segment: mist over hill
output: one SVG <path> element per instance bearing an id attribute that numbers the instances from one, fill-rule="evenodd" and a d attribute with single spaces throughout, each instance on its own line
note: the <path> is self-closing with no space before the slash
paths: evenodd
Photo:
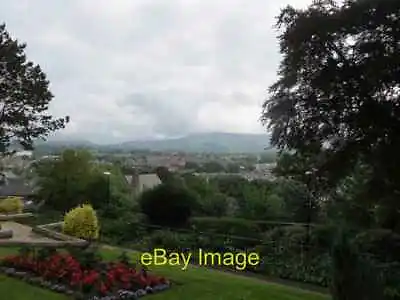
<path id="1" fill-rule="evenodd" d="M 55 147 L 59 148 L 76 147 L 92 148 L 108 150 L 112 149 L 129 151 L 136 150 L 169 151 L 198 152 L 225 153 L 254 153 L 263 152 L 266 148 L 270 147 L 270 136 L 266 134 L 249 134 L 213 132 L 215 133 L 205 133 L 191 134 L 183 137 L 177 138 L 153 140 L 141 140 L 124 142 L 119 144 L 99 145 L 86 140 L 53 140 L 38 144 L 36 147 Z"/>

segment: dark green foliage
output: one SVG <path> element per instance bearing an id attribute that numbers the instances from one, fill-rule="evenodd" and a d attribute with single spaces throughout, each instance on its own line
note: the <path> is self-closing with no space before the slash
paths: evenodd
<path id="1" fill-rule="evenodd" d="M 119 259 L 117 260 L 125 265 L 131 265 L 131 261 L 126 251 L 123 251 L 118 258 Z"/>
<path id="2" fill-rule="evenodd" d="M 64 151 L 60 159 L 55 161 L 46 161 L 36 167 L 36 171 L 38 178 L 38 184 L 40 188 L 38 193 L 42 199 L 46 201 L 46 206 L 59 211 L 66 211 L 90 199 L 87 198 L 87 188 L 91 180 L 92 171 L 91 156 L 89 152 L 69 149 Z"/>
<path id="3" fill-rule="evenodd" d="M 114 202 L 112 201 L 116 199 L 111 199 L 110 183 L 109 178 L 100 172 L 96 173 L 92 172 L 95 174 L 91 174 L 86 187 L 85 188 L 86 199 L 90 199 L 91 203 L 92 203 L 94 208 L 97 209 L 104 206 L 110 202 Z"/>
<path id="4" fill-rule="evenodd" d="M 206 232 L 211 232 L 241 236 L 248 237 L 255 237 L 260 238 L 262 233 L 271 231 L 272 230 L 278 230 L 278 228 L 304 228 L 306 224 L 302 223 L 284 222 L 265 221 L 244 219 L 244 218 L 223 217 L 219 218 L 215 217 L 193 217 L 190 221 L 190 225 L 195 228 L 199 231 Z"/>
<path id="5" fill-rule="evenodd" d="M 199 206 L 200 214 L 203 215 L 213 216 L 220 217 L 226 216 L 228 213 L 229 207 L 231 204 L 228 197 L 225 195 L 221 193 L 216 193 L 214 194 L 204 198 L 200 200 Z"/>
<path id="6" fill-rule="evenodd" d="M 41 248 L 37 250 L 37 257 L 39 260 L 43 260 L 49 257 L 54 254 L 55 254 L 56 250 L 52 248 Z"/>
<path id="7" fill-rule="evenodd" d="M 249 220 L 236 218 L 228 218 L 226 217 L 222 218 L 204 217 L 202 218 L 192 218 L 190 223 L 197 231 L 202 232 L 207 232 L 223 234 L 241 236 L 239 237 L 259 238 L 261 237 L 261 233 L 259 228 L 255 222 Z"/>
<path id="8" fill-rule="evenodd" d="M 204 178 L 190 174 L 185 174 L 183 177 L 184 182 L 188 189 L 189 189 L 196 193 L 199 197 L 199 202 L 196 211 L 196 215 L 215 216 L 224 216 L 234 211 L 234 203 L 229 199 L 227 195 L 219 192 L 217 187 L 214 182 L 209 182 Z"/>
<path id="9" fill-rule="evenodd" d="M 192 175 L 193 174 L 186 174 L 182 176 L 182 177 L 187 187 L 197 193 L 200 197 L 202 199 L 209 197 L 218 192 L 218 188 L 216 184 L 213 182 L 207 181 L 204 177 Z"/>
<path id="10" fill-rule="evenodd" d="M 298 181 L 291 179 L 280 179 L 275 182 L 275 184 L 271 192 L 277 195 L 284 200 L 284 204 L 286 213 L 286 218 L 293 222 L 299 222 L 303 223 L 308 221 L 309 218 L 312 223 L 318 222 L 318 216 L 320 208 L 315 197 L 313 198 L 309 190 L 306 185 Z"/>
<path id="11" fill-rule="evenodd" d="M 372 229 L 359 233 L 355 238 L 355 242 L 363 253 L 370 253 L 374 255 L 378 260 L 387 262 L 394 261 L 400 262 L 400 235 L 392 231 L 385 229 Z"/>
<path id="12" fill-rule="evenodd" d="M 237 200 L 239 208 L 238 211 L 238 216 L 248 219 L 261 220 L 263 219 L 268 220 L 282 220 L 285 216 L 285 207 L 284 200 L 276 194 L 271 193 L 267 185 L 247 184 L 242 186 L 242 196 L 239 198 Z"/>
<path id="13" fill-rule="evenodd" d="M 191 174 L 185 174 L 183 178 L 187 187 L 196 192 L 200 198 L 199 210 L 196 211 L 196 215 L 205 216 L 232 216 L 256 220 L 297 221 L 306 222 L 310 210 L 314 223 L 318 212 L 318 208 L 315 204 L 309 211 L 307 205 L 310 198 L 304 185 L 293 180 L 281 180 L 272 182 L 264 180 L 259 180 L 249 181 L 238 176 L 228 176 L 212 178 L 208 180 L 200 176 L 196 176 Z"/>
<path id="14" fill-rule="evenodd" d="M 83 267 L 83 268 L 92 269 L 96 269 L 102 261 L 102 258 L 97 248 L 93 247 L 90 247 L 84 250 L 78 250 L 73 252 L 74 257 L 78 260 Z"/>
<path id="15" fill-rule="evenodd" d="M 312 227 L 311 232 L 311 245 L 320 249 L 330 249 L 333 245 L 334 238 L 336 234 L 337 230 L 337 224 L 326 224 L 322 225 L 316 225 Z"/>
<path id="16" fill-rule="evenodd" d="M 290 150 L 292 155 L 303 159 L 303 167 L 317 169 L 316 176 L 327 186 L 333 188 L 344 178 L 353 172 L 358 163 L 372 168 L 363 188 L 369 199 L 379 202 L 382 213 L 381 225 L 390 229 L 398 228 L 400 205 L 398 198 L 400 186 L 400 155 L 400 110 L 398 89 L 400 82 L 400 30 L 400 1 L 395 0 L 345 1 L 341 4 L 326 0 L 316 2 L 305 10 L 297 10 L 289 6 L 281 12 L 278 24 L 282 31 L 280 37 L 280 45 L 283 58 L 280 68 L 278 81 L 269 89 L 271 95 L 264 105 L 263 119 L 272 132 L 271 144 L 282 150 Z"/>
<path id="17" fill-rule="evenodd" d="M 247 184 L 248 182 L 247 180 L 238 176 L 225 176 L 227 177 L 216 178 L 210 181 L 214 184 L 216 184 L 216 188 L 221 192 L 229 196 L 237 199 L 241 197 L 242 196 L 242 192 L 243 186 Z"/>
<path id="18" fill-rule="evenodd" d="M 351 300 L 355 299 L 366 300 L 383 300 L 384 291 L 379 272 L 373 269 L 369 261 L 360 254 L 351 242 L 345 232 L 340 232 L 338 236 L 337 240 L 333 248 L 332 256 L 333 260 L 333 272 L 331 290 L 333 300 Z"/>
<path id="19" fill-rule="evenodd" d="M 99 213 L 103 217 L 112 218 L 116 218 L 120 216 L 122 211 L 128 211 L 132 210 L 130 195 L 121 171 L 116 167 L 112 168 L 94 164 L 90 153 L 85 150 L 80 150 L 66 149 L 62 154 L 59 160 L 51 161 L 45 161 L 37 165 L 35 169 L 38 179 L 39 190 L 38 195 L 42 199 L 46 201 L 46 207 L 59 211 L 64 212 L 84 202 L 89 202 Z M 109 171 L 111 175 L 105 175 L 104 171 Z"/>
<path id="20" fill-rule="evenodd" d="M 0 119 L 0 153 L 8 152 L 11 143 L 18 143 L 26 149 L 32 149 L 34 140 L 38 138 L 43 138 L 47 137 L 49 133 L 65 127 L 65 124 L 69 121 L 69 117 L 58 119 L 54 119 L 48 112 L 48 107 L 53 98 L 52 94 L 49 90 L 49 82 L 40 67 L 32 62 L 27 60 L 25 53 L 26 44 L 21 44 L 17 40 L 12 38 L 6 30 L 5 24 L 0 24 Z"/>
<path id="21" fill-rule="evenodd" d="M 174 182 L 169 183 L 163 183 L 150 190 L 147 190 L 142 193 L 139 199 L 139 203 L 141 210 L 148 218 L 151 223 L 157 225 L 169 227 L 178 227 L 186 225 L 194 210 L 198 204 L 198 196 L 184 186 Z"/>
<path id="22" fill-rule="evenodd" d="M 237 207 L 235 216 L 249 219 L 282 220 L 287 219 L 287 214 L 285 210 L 285 199 L 276 193 L 274 191 L 272 187 L 276 185 L 268 181 L 249 181 L 238 176 L 226 176 L 228 177 L 215 178 L 210 181 L 209 185 L 213 186 L 216 190 L 234 200 Z"/>
<path id="23" fill-rule="evenodd" d="M 122 212 L 119 218 L 111 219 L 103 218 L 101 219 L 102 223 L 100 230 L 100 235 L 103 243 L 109 243 L 117 245 L 122 245 L 128 242 L 134 241 L 142 238 L 145 234 L 145 229 L 142 224 L 146 224 L 146 216 L 130 213 L 129 211 L 122 214 Z"/>
<path id="24" fill-rule="evenodd" d="M 172 250 L 178 251 L 188 246 L 183 238 L 182 240 L 183 235 L 169 230 L 157 230 L 152 232 L 149 236 L 145 238 L 145 245 L 147 249 L 163 248 L 169 251 L 174 251 Z"/>
<path id="25" fill-rule="evenodd" d="M 369 194 L 365 189 L 365 186 L 371 173 L 371 169 L 365 165 L 357 164 L 351 173 L 351 174 L 340 180 L 336 190 L 330 194 L 331 201 L 326 203 L 324 209 L 327 212 L 325 217 L 335 222 L 339 220 L 346 223 L 349 228 L 349 226 L 361 229 L 379 226 L 377 215 L 376 204 L 378 199 Z"/>
<path id="26" fill-rule="evenodd" d="M 32 254 L 33 252 L 34 254 L 34 249 L 33 247 L 25 246 L 23 247 L 22 247 L 18 250 L 19 254 L 19 255 L 24 256 L 28 256 Z"/>
<path id="27" fill-rule="evenodd" d="M 133 238 L 133 234 L 129 229 L 130 224 L 126 218 L 118 219 L 107 219 L 103 218 L 101 224 L 100 233 L 101 241 L 104 243 L 110 243 L 116 245 L 120 245 L 129 240 Z"/>
<path id="28" fill-rule="evenodd" d="M 165 183 L 169 181 L 174 180 L 174 175 L 169 171 L 167 167 L 161 166 L 159 167 L 157 167 L 155 171 L 157 175 L 163 183 Z"/>

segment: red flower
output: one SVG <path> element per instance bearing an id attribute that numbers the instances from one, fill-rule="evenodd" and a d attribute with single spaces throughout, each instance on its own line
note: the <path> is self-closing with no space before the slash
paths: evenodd
<path id="1" fill-rule="evenodd" d="M 107 272 L 104 278 L 97 270 L 84 269 L 79 262 L 79 261 L 69 254 L 55 254 L 45 259 L 39 259 L 29 256 L 9 256 L 1 260 L 5 263 L 18 269 L 19 268 L 32 272 L 43 278 L 53 281 L 60 280 L 68 284 L 74 288 L 82 288 L 85 290 L 90 290 L 94 287 L 98 294 L 105 295 L 111 290 L 123 288 L 128 290 L 135 286 L 139 286 L 143 288 L 147 286 L 154 286 L 159 284 L 169 282 L 163 277 L 155 276 L 151 274 L 141 272 L 121 263 L 109 263 L 106 267 Z"/>

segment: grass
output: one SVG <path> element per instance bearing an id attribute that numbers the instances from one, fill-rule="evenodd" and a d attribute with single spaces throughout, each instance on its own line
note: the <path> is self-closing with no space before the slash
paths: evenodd
<path id="1" fill-rule="evenodd" d="M 1 275 L 0 276 L 0 295 L 4 296 L 6 299 L 13 300 L 23 300 L 27 299 L 32 300 L 65 300 L 67 299 L 64 295 L 54 293 L 40 288 L 39 287 L 31 286 L 21 281 Z"/>
<path id="2" fill-rule="evenodd" d="M 245 277 L 199 267 L 190 267 L 186 271 L 182 271 L 180 267 L 166 266 L 154 266 L 150 269 L 156 273 L 165 276 L 177 284 L 169 290 L 156 295 L 146 296 L 145 299 L 152 300 L 173 300 L 180 299 L 203 300 L 209 299 L 218 300 L 261 300 L 265 299 L 284 300 L 329 300 L 331 297 L 315 292 L 311 292 L 295 288 L 273 283 L 268 283 L 259 279 Z M 51 300 L 68 300 L 66 296 L 60 295 L 37 288 L 20 281 L 2 276 L 0 276 L 0 295 L 7 295 L 8 300 L 36 299 Z M 122 250 L 115 249 L 103 249 L 102 252 L 104 259 L 111 260 L 117 258 Z M 0 248 L 0 257 L 8 254 L 15 253 L 15 249 L 9 248 Z M 132 259 L 137 261 L 139 256 L 137 252 L 130 253 Z"/>

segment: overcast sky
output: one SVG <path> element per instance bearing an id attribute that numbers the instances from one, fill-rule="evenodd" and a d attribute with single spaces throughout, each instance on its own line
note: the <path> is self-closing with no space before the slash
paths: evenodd
<path id="1" fill-rule="evenodd" d="M 275 81 L 280 57 L 278 50 L 277 32 L 273 27 L 276 15 L 287 3 L 299 8 L 309 4 L 312 0 L 107 0 L 76 0 L 60 1 L 38 0 L 1 0 L 0 22 L 6 22 L 8 31 L 15 37 L 27 43 L 28 58 L 39 64 L 47 74 L 55 97 L 51 106 L 51 112 L 57 116 L 70 115 L 71 123 L 59 135 L 105 143 L 162 136 L 171 137 L 196 132 L 220 131 L 229 132 L 260 133 L 264 131 L 259 121 L 262 103 L 266 96 L 266 88 Z"/>

